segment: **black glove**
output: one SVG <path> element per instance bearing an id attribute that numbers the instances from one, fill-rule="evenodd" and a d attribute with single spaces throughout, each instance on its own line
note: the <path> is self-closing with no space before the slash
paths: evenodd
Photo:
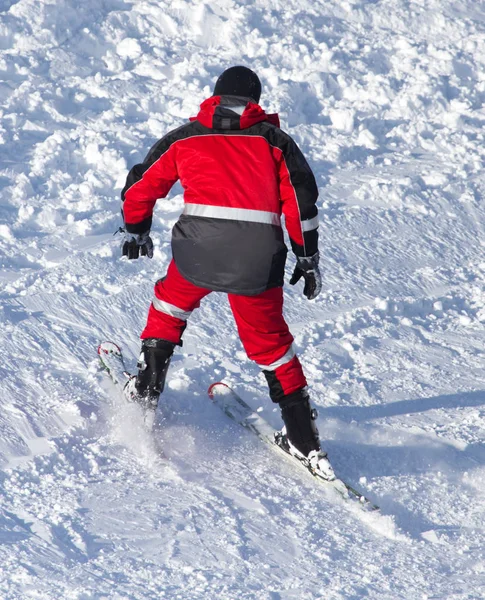
<path id="1" fill-rule="evenodd" d="M 141 234 L 132 234 L 124 231 L 124 239 L 122 243 L 122 256 L 127 256 L 128 259 L 139 259 L 140 254 L 149 258 L 153 258 L 153 243 L 148 232 Z"/>
<path id="2" fill-rule="evenodd" d="M 322 280 L 318 265 L 319 259 L 319 252 L 310 257 L 297 257 L 297 263 L 290 281 L 290 285 L 294 285 L 303 277 L 305 282 L 304 289 L 304 294 L 309 300 L 316 298 L 322 289 Z"/>

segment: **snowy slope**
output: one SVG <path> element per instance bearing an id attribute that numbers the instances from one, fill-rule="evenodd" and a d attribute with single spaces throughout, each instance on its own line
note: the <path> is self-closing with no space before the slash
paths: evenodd
<path id="1" fill-rule="evenodd" d="M 484 193 L 485 5 L 475 0 L 217 0 L 102 0 L 0 0 L 0 517 L 0 599 L 9 599 L 358 600 L 473 600 L 485 597 L 485 235 Z M 95 350 L 100 339 L 120 340 L 133 367 L 154 281 L 165 272 L 170 256 L 170 231 L 182 208 L 181 187 L 158 205 L 153 230 L 156 250 L 154 259 L 129 262 L 119 259 L 119 194 L 128 168 L 141 159 L 156 139 L 195 113 L 223 68 L 235 64 L 251 65 L 263 79 L 263 107 L 278 113 L 311 162 L 320 186 L 320 233 L 324 291 L 315 302 L 306 302 L 300 287 L 286 289 L 286 312 L 320 412 L 319 430 L 338 473 L 366 490 L 382 508 L 381 515 L 367 515 L 345 505 L 228 420 L 205 397 L 208 383 L 224 377 L 275 426 L 278 422 L 257 367 L 245 359 L 224 295 L 213 293 L 191 319 L 183 349 L 175 356 L 159 416 L 160 431 L 153 439 L 144 433 L 136 409 L 120 408 L 97 364 Z"/>

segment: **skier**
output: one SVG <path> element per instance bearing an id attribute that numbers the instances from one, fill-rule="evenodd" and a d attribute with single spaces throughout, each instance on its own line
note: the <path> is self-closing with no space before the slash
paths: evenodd
<path id="1" fill-rule="evenodd" d="M 128 381 L 124 390 L 127 399 L 151 408 L 156 408 L 175 346 L 179 345 L 189 317 L 211 291 L 227 292 L 240 337 L 248 356 L 260 366 L 267 380 L 271 399 L 280 406 L 284 425 L 280 438 L 288 451 L 330 479 L 334 478 L 333 469 L 321 448 L 315 423 L 316 412 L 311 406 L 302 367 L 293 347 L 293 338 L 282 315 L 284 271 L 287 252 L 281 225 L 282 213 L 297 263 L 289 284 L 293 285 L 303 278 L 305 297 L 313 300 L 321 290 L 318 247 L 317 187 L 313 173 L 295 142 L 280 129 L 277 114 L 266 114 L 259 105 L 261 83 L 257 75 L 247 67 L 235 66 L 224 71 L 217 80 L 212 96 L 201 104 L 200 112 L 186 124 L 170 132 L 153 146 L 143 162 L 130 169 L 121 197 L 125 230 L 121 253 L 129 259 L 154 256 L 150 233 L 154 206 L 158 198 L 164 198 L 178 179 L 184 189 L 184 210 L 172 232 L 172 259 L 165 277 L 156 283 L 146 326 L 141 335 L 142 345 L 137 374 Z"/>

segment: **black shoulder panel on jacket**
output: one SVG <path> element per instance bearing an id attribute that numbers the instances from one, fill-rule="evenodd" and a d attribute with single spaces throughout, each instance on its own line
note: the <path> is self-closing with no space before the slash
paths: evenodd
<path id="1" fill-rule="evenodd" d="M 128 189 L 143 177 L 143 175 L 170 147 L 173 143 L 178 141 L 198 134 L 197 122 L 187 123 L 176 129 L 170 132 L 152 146 L 142 163 L 136 164 L 129 172 L 126 183 L 121 193 L 121 199 L 124 201 L 125 194 Z"/>
<path id="2" fill-rule="evenodd" d="M 289 135 L 279 128 L 266 123 L 264 135 L 272 145 L 280 149 L 283 153 L 292 183 L 296 191 L 302 220 L 310 219 L 316 216 L 318 212 L 315 205 L 318 197 L 318 189 L 314 175 L 303 154 L 296 143 Z"/>
<path id="3" fill-rule="evenodd" d="M 302 223 L 317 216 L 318 212 L 316 204 L 318 197 L 318 189 L 314 175 L 304 156 L 294 140 L 287 134 L 279 128 L 265 122 L 263 134 L 270 144 L 278 148 L 282 151 L 290 177 L 291 182 L 294 188 Z M 298 244 L 290 237 L 293 252 L 298 256 L 310 256 L 316 253 L 318 249 L 318 229 L 313 229 L 309 231 L 303 231 L 304 245 Z"/>

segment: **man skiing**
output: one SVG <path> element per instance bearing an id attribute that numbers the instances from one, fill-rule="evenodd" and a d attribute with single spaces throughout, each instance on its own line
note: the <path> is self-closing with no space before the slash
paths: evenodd
<path id="1" fill-rule="evenodd" d="M 334 478 L 333 469 L 321 448 L 315 423 L 316 411 L 311 407 L 302 368 L 293 346 L 293 338 L 282 315 L 284 272 L 287 251 L 281 225 L 282 213 L 297 261 L 290 285 L 304 278 L 304 295 L 311 300 L 322 290 L 318 264 L 318 217 L 316 205 L 318 191 L 313 173 L 295 142 L 279 128 L 279 116 L 266 114 L 260 106 L 261 84 L 256 74 L 246 67 L 237 66 L 225 70 L 217 80 L 212 96 L 202 103 L 199 114 L 188 123 L 169 133 L 154 145 L 143 162 L 130 169 L 122 195 L 125 230 L 122 253 L 130 259 L 154 255 L 150 234 L 154 206 L 158 198 L 164 198 L 178 179 L 184 189 L 184 210 L 172 232 L 172 259 L 165 277 L 156 283 L 146 326 L 141 335 L 142 345 L 137 374 L 129 380 L 124 389 L 127 398 L 150 408 L 156 408 L 175 346 L 179 345 L 190 314 L 212 290 L 227 293 L 240 338 L 248 356 L 260 366 L 267 380 L 271 399 L 280 406 L 284 426 L 280 439 L 290 453 L 309 464 L 329 480 Z"/>

